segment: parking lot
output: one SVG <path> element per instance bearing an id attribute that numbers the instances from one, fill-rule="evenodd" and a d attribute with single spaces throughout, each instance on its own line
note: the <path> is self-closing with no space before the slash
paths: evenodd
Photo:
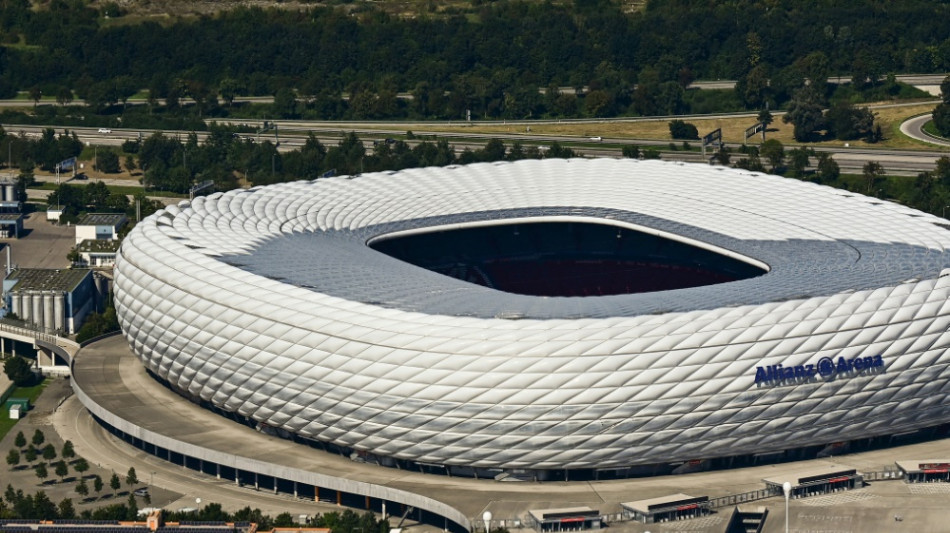
<path id="1" fill-rule="evenodd" d="M 45 212 L 39 211 L 26 215 L 24 219 L 24 234 L 18 239 L 3 239 L 3 244 L 10 247 L 13 265 L 23 268 L 47 268 L 52 269 L 67 268 L 71 265 L 66 256 L 75 244 L 75 228 L 71 226 L 58 226 L 47 221 Z M 6 265 L 6 250 L 3 250 L 3 261 Z"/>

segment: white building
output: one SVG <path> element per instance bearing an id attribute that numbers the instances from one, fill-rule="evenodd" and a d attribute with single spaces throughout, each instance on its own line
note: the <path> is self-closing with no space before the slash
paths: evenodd
<path id="1" fill-rule="evenodd" d="M 323 443 L 347 454 L 391 466 L 398 460 L 445 466 L 446 471 L 545 475 L 547 470 L 619 468 L 767 453 L 906 432 L 950 422 L 950 269 L 950 234 L 943 219 L 888 202 L 814 184 L 730 168 L 624 159 L 554 159 L 410 170 L 296 182 L 211 195 L 162 210 L 138 224 L 123 243 L 116 266 L 115 299 L 120 326 L 134 351 L 151 372 L 184 394 L 265 425 Z M 619 262 L 606 251 L 632 240 L 650 245 L 619 261 L 624 268 L 651 261 L 665 279 L 738 264 L 759 272 L 723 282 L 651 292 L 573 297 L 515 294 L 465 280 L 499 276 L 436 247 L 414 246 L 461 280 L 432 272 L 378 252 L 370 246 L 408 236 L 435 236 L 486 226 L 509 262 L 545 255 L 545 235 L 530 225 L 544 223 L 608 226 L 580 261 L 547 263 L 570 273 L 580 264 Z M 595 240 L 546 239 L 569 255 Z"/>

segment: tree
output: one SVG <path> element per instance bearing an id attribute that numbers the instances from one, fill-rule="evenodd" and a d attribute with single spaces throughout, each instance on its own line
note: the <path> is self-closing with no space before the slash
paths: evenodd
<path id="1" fill-rule="evenodd" d="M 756 119 L 766 128 L 774 122 L 774 118 L 767 107 L 762 109 L 761 109 Z"/>
<path id="2" fill-rule="evenodd" d="M 838 102 L 829 109 L 826 114 L 826 120 L 829 132 L 839 140 L 850 140 L 865 137 L 871 137 L 873 133 L 874 115 L 867 107 L 857 108 L 848 102 Z"/>
<path id="3" fill-rule="evenodd" d="M 35 377 L 30 364 L 24 359 L 20 357 L 11 357 L 4 362 L 4 372 L 9 379 L 17 386 L 21 387 L 30 385 L 34 381 Z"/>
<path id="4" fill-rule="evenodd" d="M 695 139 L 699 139 L 698 131 L 695 125 L 683 121 L 678 119 L 676 119 L 669 122 L 669 129 L 672 139 L 685 139 L 690 140 Z"/>
<path id="5" fill-rule="evenodd" d="M 763 142 L 759 150 L 761 156 L 767 160 L 770 166 L 770 172 L 775 172 L 782 166 L 785 155 L 784 147 L 782 143 L 776 139 L 770 139 L 764 142 Z"/>
<path id="6" fill-rule="evenodd" d="M 814 88 L 809 85 L 796 91 L 789 102 L 787 111 L 783 118 L 783 122 L 793 124 L 793 134 L 796 141 L 804 142 L 810 139 L 816 131 L 824 129 L 825 121 L 820 101 L 820 97 Z"/>
<path id="7" fill-rule="evenodd" d="M 840 175 L 840 168 L 836 161 L 832 158 L 831 154 L 824 152 L 818 155 L 817 171 L 816 176 L 818 182 L 825 183 L 831 183 L 837 180 Z"/>
<path id="8" fill-rule="evenodd" d="M 933 121 L 935 127 L 941 136 L 950 138 L 950 104 L 946 103 L 941 103 L 933 110 Z"/>
<path id="9" fill-rule="evenodd" d="M 49 463 L 56 458 L 57 454 L 55 448 L 52 444 L 48 444 L 43 448 L 42 455 L 43 459 Z"/>
<path id="10" fill-rule="evenodd" d="M 35 108 L 42 97 L 42 89 L 38 86 L 34 86 L 29 89 L 29 95 L 30 99 L 34 101 L 34 106 Z"/>
<path id="11" fill-rule="evenodd" d="M 25 437 L 22 431 L 19 431 L 15 437 L 14 443 L 17 448 L 22 448 L 26 446 L 27 442 Z"/>
<path id="12" fill-rule="evenodd" d="M 137 477 L 136 472 L 134 467 L 130 467 L 128 471 L 125 479 L 125 483 L 131 488 L 135 485 L 139 483 L 139 481 Z"/>
<path id="13" fill-rule="evenodd" d="M 56 99 L 58 104 L 62 106 L 66 106 L 73 101 L 73 93 L 67 86 L 62 86 L 58 89 Z"/>
<path id="14" fill-rule="evenodd" d="M 38 453 L 35 447 L 31 444 L 24 453 L 24 457 L 27 461 L 27 462 L 31 463 L 37 459 Z"/>
<path id="15" fill-rule="evenodd" d="M 18 450 L 14 448 L 9 451 L 6 460 L 7 464 L 14 468 L 18 466 L 20 462 L 20 454 Z"/>
<path id="16" fill-rule="evenodd" d="M 274 95 L 272 107 L 273 112 L 280 118 L 295 118 L 297 114 L 297 109 L 296 95 L 292 89 L 288 87 L 281 87 Z"/>
<path id="17" fill-rule="evenodd" d="M 40 429 L 36 429 L 32 437 L 32 444 L 37 447 L 41 445 L 45 442 L 45 435 Z"/>
<path id="18" fill-rule="evenodd" d="M 76 517 L 76 509 L 73 505 L 73 501 L 72 498 L 63 498 L 59 503 L 58 509 L 59 515 L 60 520 L 70 520 Z"/>
<path id="19" fill-rule="evenodd" d="M 73 469 L 82 477 L 84 472 L 88 471 L 90 467 L 88 463 L 84 458 L 81 457 L 75 461 L 73 465 Z"/>
<path id="20" fill-rule="evenodd" d="M 789 169 L 793 177 L 801 178 L 805 175 L 806 169 L 809 163 L 809 158 L 815 155 L 814 150 L 806 147 L 799 147 L 788 152 L 789 162 Z"/>
<path id="21" fill-rule="evenodd" d="M 114 471 L 111 477 L 109 485 L 113 492 L 113 497 L 115 497 L 117 492 L 121 486 L 119 477 Z"/>
<path id="22" fill-rule="evenodd" d="M 38 463 L 34 468 L 36 476 L 40 479 L 41 483 L 45 483 L 45 480 L 49 475 L 47 467 L 45 463 Z"/>
<path id="23" fill-rule="evenodd" d="M 63 520 L 72 519 L 76 518 L 75 510 L 73 504 L 72 499 L 68 498 L 64 498 L 58 505 L 58 517 Z"/>
<path id="24" fill-rule="evenodd" d="M 128 511 L 127 520 L 133 520 L 137 519 L 138 511 L 138 505 L 134 495 L 134 493 L 130 493 L 128 499 L 127 507 Z"/>
<path id="25" fill-rule="evenodd" d="M 97 499 L 99 494 L 103 490 L 104 484 L 102 478 L 98 475 L 93 475 L 93 489 L 96 494 Z"/>
<path id="26" fill-rule="evenodd" d="M 69 471 L 68 466 L 66 462 L 60 459 L 55 465 L 55 474 L 63 481 L 66 476 L 68 475 Z"/>
<path id="27" fill-rule="evenodd" d="M 862 174 L 867 185 L 867 192 L 870 196 L 873 191 L 883 181 L 884 171 L 883 167 L 877 162 L 873 161 L 869 161 L 862 167 Z"/>
<path id="28" fill-rule="evenodd" d="M 69 460 L 73 459 L 76 455 L 74 449 L 73 444 L 70 440 L 66 440 L 61 450 L 60 454 L 63 459 Z"/>
<path id="29" fill-rule="evenodd" d="M 75 490 L 78 494 L 84 498 L 89 495 L 89 490 L 85 480 L 81 478 L 77 484 Z"/>
<path id="30" fill-rule="evenodd" d="M 118 154 L 111 150 L 99 150 L 97 156 L 96 169 L 105 173 L 117 173 L 121 171 Z"/>
<path id="31" fill-rule="evenodd" d="M 622 147 L 622 156 L 626 158 L 637 159 L 640 157 L 640 150 L 638 146 L 634 145 L 626 145 Z"/>

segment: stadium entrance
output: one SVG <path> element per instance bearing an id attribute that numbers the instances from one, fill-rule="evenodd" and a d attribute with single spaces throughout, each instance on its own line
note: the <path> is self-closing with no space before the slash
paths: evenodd
<path id="1" fill-rule="evenodd" d="M 511 293 L 532 296 L 601 296 L 651 292 L 718 284 L 762 275 L 766 271 L 756 266 L 697 246 L 620 226 L 583 222 L 517 222 L 446 230 L 376 239 L 369 243 L 373 249 L 414 265 L 454 278 Z"/>

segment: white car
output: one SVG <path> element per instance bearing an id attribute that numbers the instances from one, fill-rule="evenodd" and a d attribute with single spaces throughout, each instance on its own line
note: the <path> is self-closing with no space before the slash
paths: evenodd
<path id="1" fill-rule="evenodd" d="M 593 136 L 595 137 L 590 137 L 590 141 L 599 142 L 603 141 L 601 136 Z"/>
<path id="2" fill-rule="evenodd" d="M 103 134 L 108 134 L 112 133 L 112 130 L 108 128 L 99 128 L 98 131 L 98 133 Z"/>

